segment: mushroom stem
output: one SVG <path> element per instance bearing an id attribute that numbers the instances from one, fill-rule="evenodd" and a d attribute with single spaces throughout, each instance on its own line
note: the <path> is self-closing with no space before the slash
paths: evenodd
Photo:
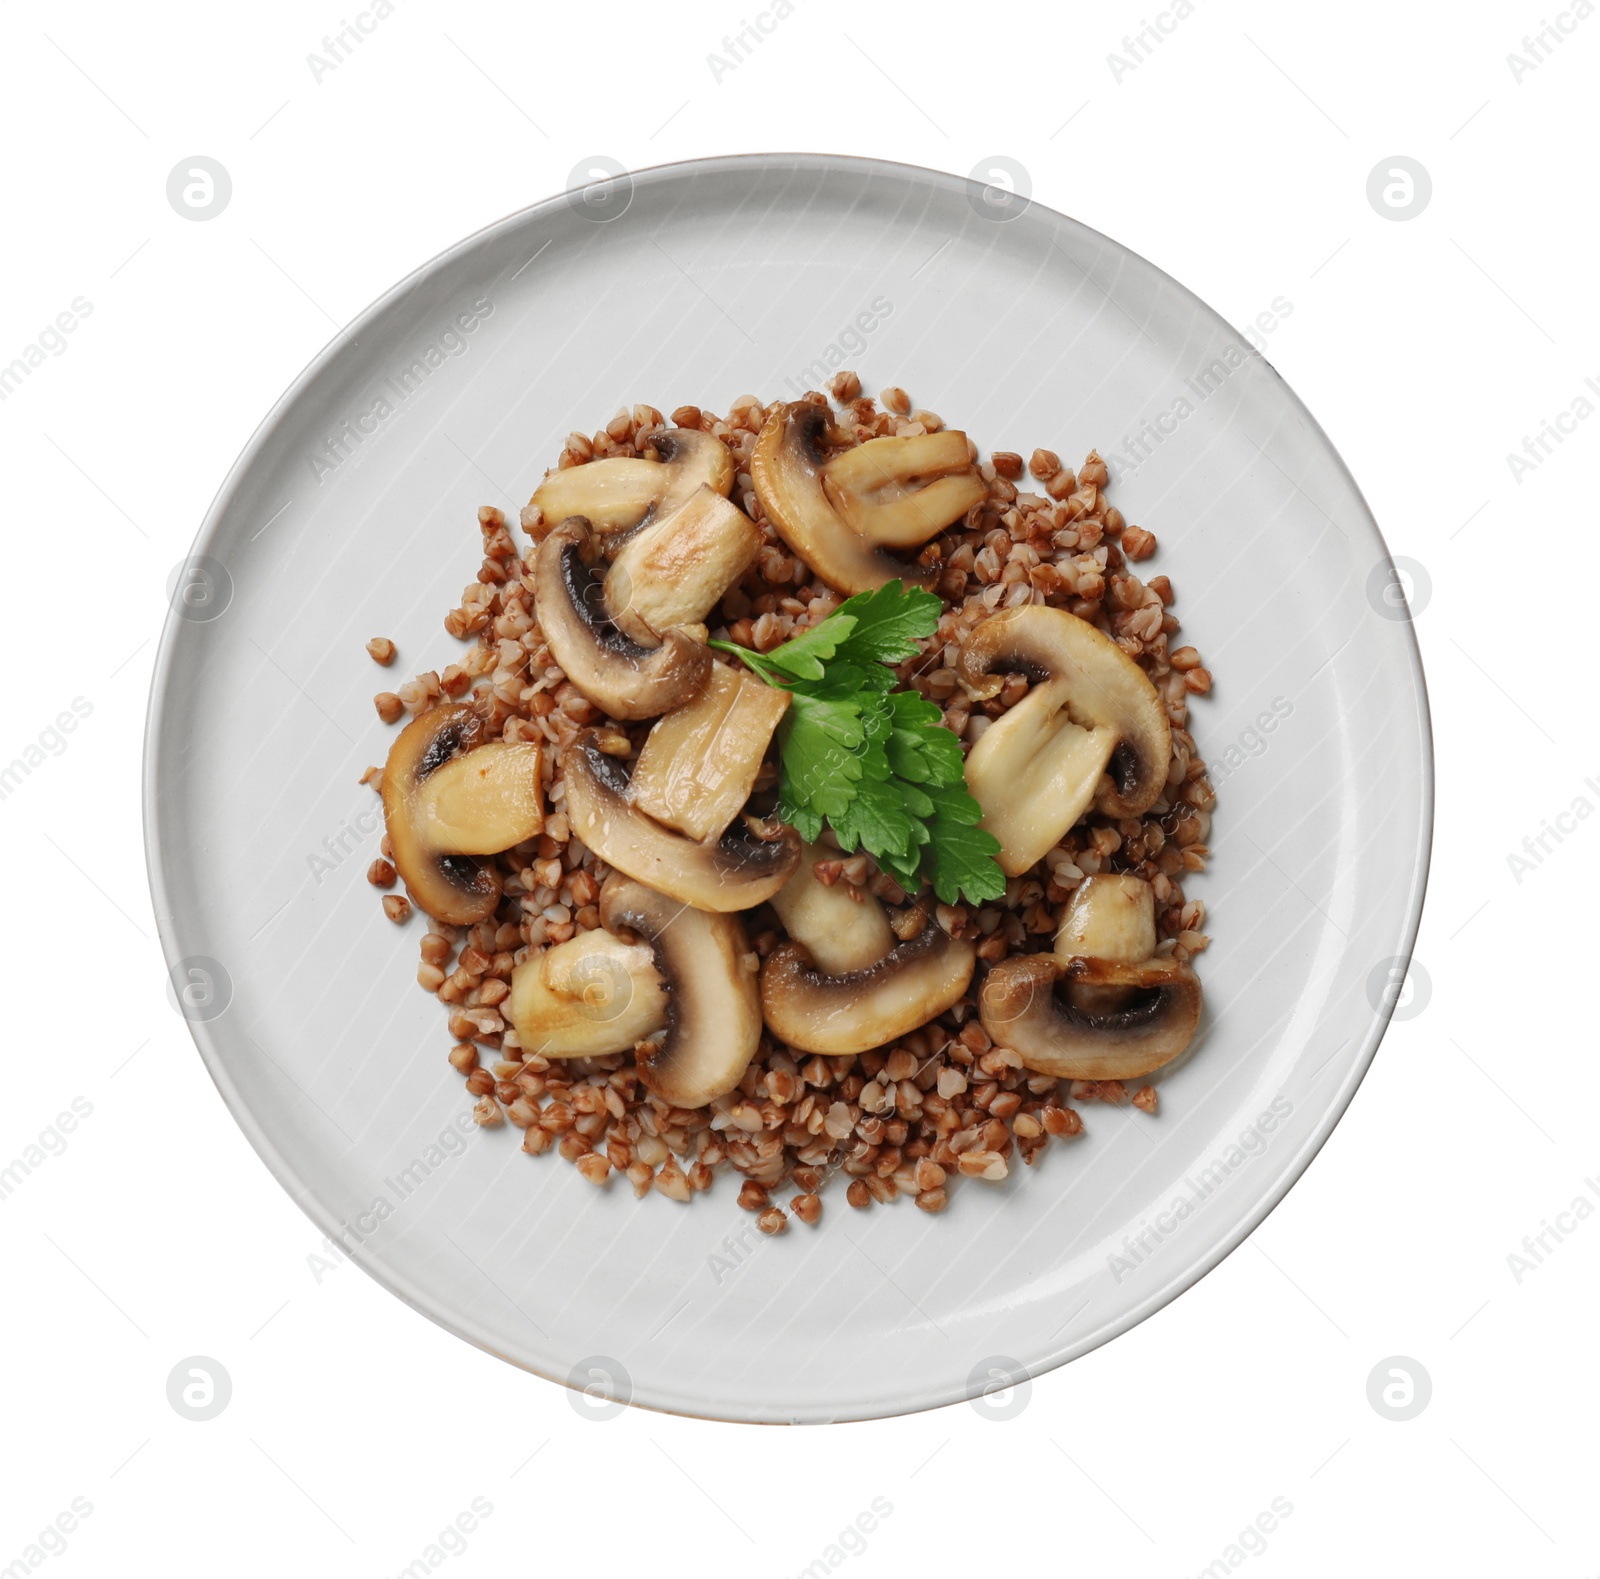
<path id="1" fill-rule="evenodd" d="M 1148 882 L 1132 874 L 1104 873 L 1088 876 L 1078 885 L 1065 905 L 1055 944 L 1055 958 L 1065 966 L 1075 957 L 1088 957 L 1134 964 L 1153 956 L 1156 942 L 1153 890 Z"/>
<path id="2" fill-rule="evenodd" d="M 878 899 L 863 890 L 851 891 L 842 880 L 830 886 L 817 879 L 814 864 L 837 854 L 815 844 L 804 845 L 796 872 L 770 901 L 790 938 L 806 946 L 819 969 L 832 976 L 870 968 L 892 951 L 897 941 Z"/>
<path id="3" fill-rule="evenodd" d="M 1130 874 L 1101 873 L 1084 878 L 1067 901 L 1055 942 L 1054 957 L 1067 970 L 1077 958 L 1090 958 L 1131 965 L 1152 957 L 1156 946 L 1154 893 L 1149 882 Z M 1069 981 L 1064 990 L 1073 1007 L 1087 1014 L 1107 1013 L 1125 1008 L 1135 995 L 1132 987 L 1095 985 Z"/>
<path id="4" fill-rule="evenodd" d="M 1039 685 L 985 730 L 971 748 L 964 769 L 966 785 L 983 809 L 982 826 L 1000 841 L 999 864 L 1009 877 L 1025 872 L 1045 855 L 1089 808 L 1118 739 L 1112 729 L 1100 727 L 1086 729 L 1072 722 L 1066 708 L 1073 681 L 1065 677 Z"/>
<path id="5" fill-rule="evenodd" d="M 444 763 L 420 782 L 417 793 L 417 810 L 426 839 L 435 851 L 467 855 L 493 855 L 536 836 L 544 825 L 540 794 L 542 748 L 537 742 L 491 742 Z"/>
<path id="6" fill-rule="evenodd" d="M 630 535 L 613 562 L 604 583 L 605 605 L 619 630 L 647 648 L 658 643 L 663 630 L 702 621 L 755 560 L 762 542 L 761 531 L 739 508 L 709 486 L 703 486 L 677 510 Z"/>

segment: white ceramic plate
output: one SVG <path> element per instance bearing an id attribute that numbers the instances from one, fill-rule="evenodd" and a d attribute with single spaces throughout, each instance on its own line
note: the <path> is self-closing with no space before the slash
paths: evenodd
<path id="1" fill-rule="evenodd" d="M 1070 219 L 947 175 L 868 161 L 771 155 L 658 168 L 530 208 L 457 245 L 391 290 L 315 360 L 268 416 L 217 495 L 168 622 L 155 675 L 145 765 L 148 854 L 161 936 L 206 1065 L 249 1138 L 296 1201 L 374 1277 L 449 1330 L 547 1378 L 596 1384 L 662 1409 L 749 1422 L 853 1420 L 944 1404 L 1064 1363 L 1129 1328 L 1200 1278 L 1261 1222 L 1325 1140 L 1375 1053 L 1418 923 L 1430 840 L 1431 761 L 1423 675 L 1390 558 L 1362 497 L 1324 434 L 1279 377 L 1211 310 L 1148 263 Z M 1154 529 L 1184 624 L 1216 678 L 1193 726 L 1219 786 L 1211 871 L 1190 888 L 1208 903 L 1214 944 L 1199 962 L 1209 1011 L 1193 1055 L 1161 1082 L 1160 1117 L 1091 1105 L 1085 1134 L 995 1187 L 966 1182 L 939 1218 L 903 1205 L 858 1214 L 832 1189 L 820 1227 L 761 1240 L 727 1180 L 688 1206 L 591 1186 L 558 1159 L 523 1156 L 514 1130 L 475 1131 L 438 1004 L 414 985 L 418 924 L 396 930 L 363 877 L 381 831 L 375 795 L 356 781 L 393 738 L 373 715 L 374 691 L 455 655 L 440 621 L 479 564 L 476 507 L 524 503 L 571 429 L 594 430 L 625 401 L 726 407 L 739 394 L 790 395 L 854 366 L 871 389 L 897 384 L 990 447 L 1052 447 L 1074 461 L 1096 444 L 1118 468 L 1111 495 L 1129 519 Z M 392 682 L 362 651 L 373 634 L 394 637 L 402 654 Z"/>

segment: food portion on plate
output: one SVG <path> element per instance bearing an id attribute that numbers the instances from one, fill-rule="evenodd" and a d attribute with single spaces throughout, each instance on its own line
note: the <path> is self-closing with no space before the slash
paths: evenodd
<path id="1" fill-rule="evenodd" d="M 392 921 L 427 912 L 418 981 L 441 1000 L 479 1124 L 520 1128 L 527 1153 L 557 1150 L 597 1185 L 622 1172 L 636 1189 L 686 1201 L 725 1171 L 743 1176 L 738 1198 L 768 1234 L 788 1226 L 775 1192 L 788 1183 L 793 1214 L 814 1224 L 833 1174 L 860 1209 L 910 1194 L 924 1211 L 944 1211 L 956 1177 L 996 1180 L 1084 1126 L 1074 1101 L 1158 1103 L 1152 1076 L 1186 1052 L 1200 1020 L 1204 908 L 1181 885 L 1205 865 L 1214 793 L 1188 727 L 1188 700 L 1212 685 L 1194 647 L 1177 645 L 1171 583 L 1134 574 L 1157 543 L 1106 500 L 1107 466 L 1093 450 L 1076 473 L 1048 450 L 990 455 L 891 388 L 875 402 L 844 372 L 823 392 L 769 406 L 746 396 L 727 415 L 634 406 L 591 437 L 575 433 L 521 515 L 522 544 L 498 509 L 479 510 L 483 563 L 444 625 L 466 647 L 456 662 L 375 698 L 385 723 L 410 715 L 373 782 L 386 812 L 382 854 L 368 872 Z M 375 637 L 367 651 L 387 666 L 395 644 Z"/>

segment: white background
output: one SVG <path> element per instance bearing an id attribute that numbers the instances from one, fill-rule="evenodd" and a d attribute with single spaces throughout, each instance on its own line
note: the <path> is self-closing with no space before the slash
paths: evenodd
<path id="1" fill-rule="evenodd" d="M 0 1203 L 4 1389 L 0 1458 L 0 1572 L 76 1497 L 93 1506 L 45 1572 L 399 1574 L 477 1496 L 493 1505 L 449 1573 L 586 1562 L 602 1572 L 799 1574 L 877 1497 L 893 1506 L 846 1571 L 985 1566 L 1189 1576 L 1233 1555 L 1247 1571 L 1590 1574 L 1600 1563 L 1588 1438 L 1597 1367 L 1585 1304 L 1600 1264 L 1600 1223 L 1555 1214 L 1600 1191 L 1592 1023 L 1581 1010 L 1597 832 L 1583 821 L 1517 873 L 1506 858 L 1580 797 L 1600 806 L 1600 751 L 1587 736 L 1594 421 L 1518 480 L 1505 456 L 1599 381 L 1588 168 L 1600 24 L 1557 14 L 1573 33 L 1518 81 L 1506 58 L 1542 20 L 1534 6 L 1348 4 L 1336 13 L 1207 0 L 1181 21 L 1132 7 L 982 5 L 855 15 L 801 0 L 752 56 L 717 77 L 706 57 L 757 8 L 561 7 L 404 1 L 320 81 L 306 59 L 350 13 L 304 0 L 234 13 L 207 6 L 52 8 L 17 0 L 0 8 L 7 241 L 0 266 L 0 366 L 82 295 L 93 310 L 1 406 L 7 659 L 0 761 L 22 753 L 77 696 L 93 711 L 0 805 L 13 969 L 0 1166 L 81 1096 L 93 1112 Z M 315 1281 L 306 1261 L 320 1239 L 235 1130 L 166 996 L 139 840 L 139 740 L 167 585 L 228 465 L 280 391 L 335 330 L 415 264 L 488 221 L 560 189 L 597 154 L 630 166 L 774 147 L 871 154 L 966 173 L 1002 154 L 1026 167 L 1035 196 L 1146 254 L 1242 327 L 1281 295 L 1293 303 L 1266 350 L 1341 448 L 1396 552 L 1423 567 L 1415 603 L 1434 709 L 1440 790 L 1433 879 L 1410 994 L 1351 1110 L 1309 1172 L 1250 1242 L 1169 1309 L 1097 1353 L 1035 1383 L 1021 1413 L 998 1423 L 968 1406 L 869 1425 L 783 1432 L 628 1412 L 584 1420 L 565 1394 L 447 1336 L 348 1265 Z M 168 172 L 196 153 L 221 161 L 234 183 L 227 210 L 196 224 L 167 203 Z M 1429 206 L 1399 223 L 1368 203 L 1368 173 L 1395 154 L 1421 161 L 1433 180 Z M 201 1423 L 168 1405 L 168 1372 L 199 1354 L 232 1377 L 228 1407 Z M 1428 1407 L 1400 1423 L 1368 1403 L 1368 1373 L 1392 1355 L 1432 1378 Z M 1120 79 L 1106 59 L 1147 17 L 1173 31 Z M 1519 1277 L 1507 1257 L 1550 1220 L 1574 1230 Z M 1278 1497 L 1293 1507 L 1254 1554 L 1227 1548 Z"/>

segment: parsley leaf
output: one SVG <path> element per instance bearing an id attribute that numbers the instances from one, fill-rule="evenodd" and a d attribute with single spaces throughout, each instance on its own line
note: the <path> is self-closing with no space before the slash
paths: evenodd
<path id="1" fill-rule="evenodd" d="M 962 787 L 933 788 L 928 792 L 936 811 L 929 824 L 933 889 L 941 901 L 954 905 L 959 893 L 977 905 L 1001 897 L 1005 892 L 1006 878 L 995 857 L 1000 847 L 994 836 L 977 826 L 982 812 L 974 797 Z"/>
<path id="2" fill-rule="evenodd" d="M 819 698 L 796 692 L 781 725 L 781 768 L 778 815 L 798 829 L 806 840 L 814 842 L 820 835 L 823 819 L 842 815 L 856 795 L 856 786 L 863 775 L 862 749 L 865 743 L 865 731 L 859 706 L 852 700 Z"/>
<path id="3" fill-rule="evenodd" d="M 911 853 L 926 837 L 922 825 L 910 815 L 893 780 L 865 780 L 843 813 L 829 818 L 843 850 L 849 854 L 860 844 L 875 856 L 908 859 Z"/>
<path id="4" fill-rule="evenodd" d="M 841 609 L 814 627 L 760 657 L 765 664 L 799 678 L 817 681 L 824 679 L 823 660 L 834 658 L 839 648 L 854 632 L 856 619 Z"/>
<path id="5" fill-rule="evenodd" d="M 926 874 L 941 901 L 981 903 L 1004 894 L 1005 878 L 995 860 L 999 842 L 978 826 L 981 808 L 965 788 L 961 744 L 943 724 L 941 708 L 912 690 L 897 690 L 893 665 L 910 658 L 936 629 L 942 605 L 933 594 L 892 581 L 873 592 L 855 595 L 815 627 L 764 655 L 725 641 L 710 644 L 736 656 L 768 684 L 789 689 L 793 699 L 779 727 L 780 767 L 778 815 L 813 843 L 827 821 L 846 854 L 864 847 L 907 891 L 916 892 Z"/>
<path id="6" fill-rule="evenodd" d="M 823 629 L 837 619 L 850 619 L 853 627 L 835 649 L 836 656 L 854 661 L 896 664 L 919 653 L 918 643 L 936 630 L 942 606 L 939 598 L 932 593 L 891 581 L 875 591 L 856 594 L 817 628 Z"/>

